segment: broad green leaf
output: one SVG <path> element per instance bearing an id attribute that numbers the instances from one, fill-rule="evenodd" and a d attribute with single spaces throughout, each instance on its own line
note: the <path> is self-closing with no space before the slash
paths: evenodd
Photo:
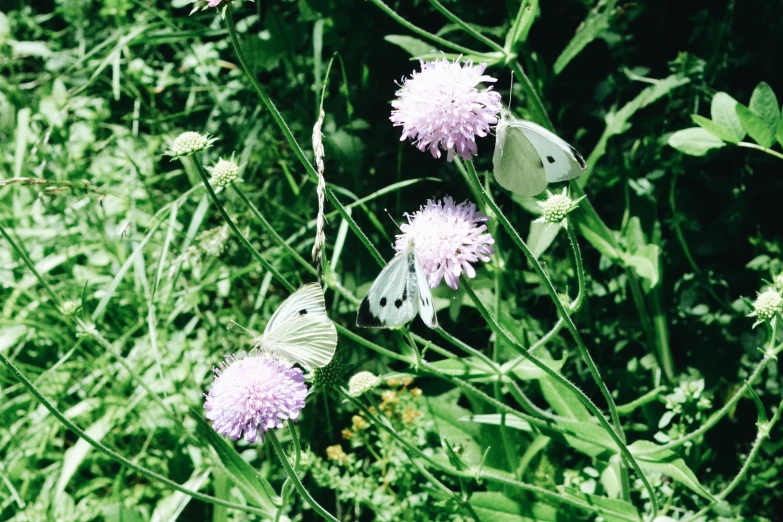
<path id="1" fill-rule="evenodd" d="M 455 389 L 427 400 L 428 407 L 436 425 L 438 433 L 452 445 L 460 444 L 465 450 L 460 457 L 467 462 L 478 465 L 485 450 L 476 442 L 483 437 L 479 426 L 464 423 L 460 419 L 471 412 L 457 404 L 462 394 L 460 389 Z"/>
<path id="2" fill-rule="evenodd" d="M 540 257 L 552 243 L 560 231 L 562 227 L 557 224 L 531 221 L 528 237 L 527 244 L 536 259 Z"/>
<path id="3" fill-rule="evenodd" d="M 578 26 L 575 36 L 570 41 L 555 62 L 553 69 L 557 76 L 570 62 L 574 58 L 590 43 L 597 38 L 605 31 L 609 29 L 611 20 L 615 12 L 615 5 L 618 0 L 600 0 L 596 6 L 588 15 L 584 22 Z"/>
<path id="4" fill-rule="evenodd" d="M 234 478 L 234 482 L 242 492 L 249 504 L 256 505 L 273 515 L 277 510 L 273 497 L 277 498 L 274 490 L 267 480 L 256 472 L 223 437 L 216 433 L 205 419 L 200 411 L 191 408 L 192 417 L 197 421 L 197 430 L 202 438 L 206 440 L 215 451 L 229 474 Z"/>
<path id="5" fill-rule="evenodd" d="M 532 380 L 539 379 L 547 375 L 544 371 L 529 360 L 521 356 L 501 365 L 501 371 L 506 372 L 510 370 L 518 379 L 525 380 Z M 560 360 L 556 360 L 549 357 L 540 357 L 541 361 L 554 370 L 559 371 L 565 363 L 567 356 L 564 352 Z"/>
<path id="6" fill-rule="evenodd" d="M 560 384 L 547 377 L 538 381 L 545 399 L 556 413 L 563 417 L 581 421 L 591 421 L 592 417 L 590 413 L 584 405 L 575 395 Z"/>
<path id="7" fill-rule="evenodd" d="M 778 142 L 782 147 L 783 145 L 783 118 L 781 118 L 777 126 L 776 131 L 776 138 Z"/>
<path id="8" fill-rule="evenodd" d="M 557 522 L 558 518 L 557 508 L 540 502 L 519 502 L 510 498 L 499 492 L 475 492 L 470 499 L 470 503 L 480 520 L 496 522 Z"/>
<path id="9" fill-rule="evenodd" d="M 707 118 L 695 114 L 690 116 L 695 123 L 712 134 L 716 137 L 724 141 L 731 143 L 737 143 L 741 140 L 736 137 L 732 131 L 722 126 Z"/>
<path id="10" fill-rule="evenodd" d="M 675 132 L 669 137 L 668 144 L 683 153 L 694 156 L 703 156 L 712 149 L 723 147 L 725 145 L 723 141 L 704 129 L 697 127 L 682 130 Z"/>
<path id="11" fill-rule="evenodd" d="M 764 147 L 771 146 L 775 138 L 773 128 L 769 127 L 767 123 L 759 116 L 743 105 L 737 103 L 736 112 L 738 117 L 743 127 L 749 136 L 760 145 Z"/>
<path id="12" fill-rule="evenodd" d="M 763 120 L 771 129 L 775 129 L 780 119 L 780 107 L 775 94 L 771 87 L 765 82 L 760 82 L 753 91 L 749 105 L 749 109 Z"/>
<path id="13" fill-rule="evenodd" d="M 519 48 L 526 40 L 531 27 L 539 13 L 539 5 L 538 0 L 519 1 L 519 7 L 515 19 L 506 35 L 504 48 L 509 54 L 518 52 Z"/>
<path id="14" fill-rule="evenodd" d="M 728 94 L 723 92 L 719 92 L 714 95 L 711 104 L 711 118 L 713 122 L 722 127 L 730 130 L 737 141 L 725 140 L 735 143 L 745 137 L 746 133 L 741 124 L 736 114 L 736 106 L 738 102 Z"/>
<path id="15" fill-rule="evenodd" d="M 658 262 L 660 254 L 660 248 L 656 245 L 652 244 L 648 244 L 636 249 L 633 254 L 625 255 L 624 260 L 626 265 L 634 268 L 637 274 L 641 277 L 648 280 L 651 288 L 656 286 L 659 280 L 659 269 Z"/>
<path id="16" fill-rule="evenodd" d="M 412 56 L 416 57 L 432 53 L 436 50 L 433 45 L 413 37 L 402 35 L 388 35 L 383 38 L 388 42 L 391 43 L 401 48 Z"/>
<path id="17" fill-rule="evenodd" d="M 581 421 L 552 423 L 552 427 L 534 427 L 522 418 L 504 414 L 482 414 L 462 417 L 460 421 L 500 426 L 502 424 L 509 428 L 532 433 L 539 432 L 558 442 L 592 457 L 610 457 L 618 452 L 617 446 L 604 428 L 592 421 Z M 565 434 L 562 430 L 566 430 Z"/>
<path id="18" fill-rule="evenodd" d="M 562 488 L 564 494 L 589 506 L 593 506 L 597 512 L 601 514 L 606 522 L 641 522 L 642 519 L 637 509 L 630 503 L 623 500 L 610 498 L 598 495 L 586 494 L 574 488 Z"/>
<path id="19" fill-rule="evenodd" d="M 641 468 L 645 471 L 661 473 L 670 477 L 706 499 L 710 501 L 715 501 L 714 497 L 701 485 L 693 472 L 689 469 L 684 460 L 671 451 L 667 450 L 659 451 L 652 453 L 638 454 L 643 451 L 648 452 L 656 449 L 657 445 L 651 442 L 643 440 L 639 440 L 630 445 L 628 448 L 635 457 Z"/>

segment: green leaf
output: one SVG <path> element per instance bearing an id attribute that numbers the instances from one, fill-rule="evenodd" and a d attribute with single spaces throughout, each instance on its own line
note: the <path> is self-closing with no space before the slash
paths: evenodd
<path id="1" fill-rule="evenodd" d="M 506 363 L 501 366 L 501 371 L 506 372 L 513 367 L 512 373 L 521 380 L 533 380 L 542 378 L 547 375 L 544 371 L 529 360 L 521 356 Z M 556 371 L 560 370 L 566 362 L 566 353 L 564 353 L 560 360 L 556 360 L 549 357 L 540 358 L 546 365 Z"/>
<path id="2" fill-rule="evenodd" d="M 531 221 L 530 226 L 527 243 L 534 257 L 538 259 L 552 243 L 560 231 L 562 227 L 556 224 Z"/>
<path id="3" fill-rule="evenodd" d="M 239 487 L 248 503 L 258 506 L 271 514 L 276 513 L 277 509 L 273 498 L 277 498 L 274 490 L 267 480 L 256 472 L 223 437 L 216 433 L 210 425 L 204 418 L 202 412 L 191 408 L 191 414 L 197 423 L 197 430 L 202 438 L 206 439 L 215 451 L 229 474 L 235 479 L 234 483 Z"/>
<path id="4" fill-rule="evenodd" d="M 778 124 L 776 130 L 776 137 L 778 142 L 782 147 L 783 145 L 783 119 L 782 117 Z"/>
<path id="5" fill-rule="evenodd" d="M 753 91 L 749 105 L 749 109 L 763 120 L 773 131 L 777 126 L 780 119 L 780 107 L 775 94 L 771 87 L 765 82 L 760 82 Z"/>
<path id="6" fill-rule="evenodd" d="M 606 522 L 641 522 L 642 519 L 637 509 L 630 503 L 623 500 L 610 498 L 598 495 L 586 494 L 574 488 L 563 488 L 562 492 L 573 499 L 578 500 L 589 506 L 593 506 L 597 512 L 601 514 Z"/>
<path id="7" fill-rule="evenodd" d="M 736 112 L 738 117 L 743 127 L 751 138 L 763 147 L 770 147 L 774 141 L 774 131 L 762 118 L 743 105 L 737 103 Z"/>
<path id="8" fill-rule="evenodd" d="M 688 467 L 684 460 L 671 451 L 666 450 L 649 453 L 659 447 L 654 443 L 643 440 L 639 440 L 630 445 L 628 448 L 635 457 L 641 468 L 645 471 L 661 473 L 670 477 L 711 502 L 715 501 L 714 497 L 701 485 L 695 475 Z"/>
<path id="9" fill-rule="evenodd" d="M 694 156 L 704 156 L 709 150 L 722 147 L 724 146 L 724 142 L 706 130 L 698 127 L 681 130 L 676 132 L 669 137 L 668 144 L 683 153 Z"/>
<path id="10" fill-rule="evenodd" d="M 590 43 L 597 38 L 604 32 L 610 28 L 610 23 L 612 18 L 615 13 L 615 5 L 618 0 L 600 0 L 596 6 L 588 15 L 584 22 L 578 26 L 575 36 L 570 41 L 555 62 L 553 69 L 556 75 L 560 74 L 570 61 L 574 58 Z"/>
<path id="11" fill-rule="evenodd" d="M 554 382 L 552 378 L 548 377 L 538 381 L 545 399 L 556 413 L 560 416 L 582 421 L 590 421 L 592 416 L 585 406 L 574 394 L 558 383 Z"/>
<path id="12" fill-rule="evenodd" d="M 659 267 L 658 262 L 660 255 L 660 249 L 658 245 L 648 244 L 637 248 L 634 253 L 625 255 L 624 260 L 626 265 L 634 268 L 637 274 L 641 277 L 648 280 L 651 288 L 656 286 L 659 280 Z"/>
<path id="13" fill-rule="evenodd" d="M 743 139 L 746 134 L 736 114 L 736 106 L 738 102 L 728 94 L 723 92 L 719 92 L 714 95 L 711 104 L 711 117 L 713 122 L 722 127 L 730 130 L 737 141 L 725 140 L 734 143 Z"/>
<path id="14" fill-rule="evenodd" d="M 408 52 L 412 57 L 416 57 L 432 53 L 436 50 L 433 45 L 413 37 L 402 35 L 386 35 L 384 39 Z"/>
<path id="15" fill-rule="evenodd" d="M 734 135 L 734 132 L 722 126 L 707 118 L 695 114 L 690 116 L 695 123 L 712 134 L 716 137 L 724 141 L 731 143 L 737 143 L 741 140 Z"/>
<path id="16" fill-rule="evenodd" d="M 451 446 L 458 444 L 462 446 L 464 450 L 461 455 L 461 459 L 473 465 L 478 465 L 484 453 L 484 449 L 476 440 L 484 440 L 479 426 L 465 423 L 460 419 L 470 414 L 469 410 L 463 408 L 457 404 L 462 394 L 460 389 L 453 390 L 427 400 L 427 405 L 436 425 L 437 431 L 441 437 L 447 440 Z"/>
<path id="17" fill-rule="evenodd" d="M 607 458 L 619 452 L 614 441 L 604 428 L 592 421 L 556 422 L 560 429 L 538 426 L 534 429 L 527 421 L 515 416 L 503 414 L 481 414 L 462 417 L 460 421 L 500 426 L 502 424 L 509 428 L 532 433 L 539 432 L 556 441 L 566 446 L 574 449 L 594 458 L 599 456 Z"/>
<path id="18" fill-rule="evenodd" d="M 555 507 L 539 502 L 518 502 L 507 497 L 499 492 L 475 492 L 470 499 L 470 503 L 480 520 L 496 522 L 558 522 L 558 513 Z"/>

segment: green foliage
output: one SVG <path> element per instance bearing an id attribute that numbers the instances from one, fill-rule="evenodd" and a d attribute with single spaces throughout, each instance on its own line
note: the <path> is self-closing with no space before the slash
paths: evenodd
<path id="1" fill-rule="evenodd" d="M 13 0 L 0 7 L 0 432 L 0 519 L 11 521 L 276 520 L 610 521 L 669 520 L 772 521 L 780 517 L 775 487 L 781 468 L 781 386 L 776 358 L 783 348 L 779 309 L 755 310 L 757 293 L 783 291 L 783 238 L 777 225 L 783 138 L 779 78 L 780 16 L 769 4 L 748 9 L 732 2 L 707 6 L 595 1 L 415 2 L 289 0 L 224 4 L 218 9 L 192 2 L 56 1 L 45 6 Z M 494 86 L 516 113 L 549 128 L 587 154 L 587 170 L 567 188 L 578 206 L 561 226 L 537 224 L 537 199 L 509 194 L 489 176 L 493 136 L 480 138 L 474 162 L 435 160 L 411 147 L 387 119 L 397 84 L 423 60 L 444 57 L 486 63 Z M 338 359 L 307 377 L 312 392 L 299 418 L 255 445 L 222 438 L 203 416 L 203 400 L 215 368 L 227 355 L 245 351 L 292 287 L 317 279 L 311 260 L 318 206 L 316 141 L 323 141 L 326 209 L 323 282 L 330 316 L 339 328 Z M 496 253 L 455 291 L 441 287 L 433 293 L 442 330 L 427 330 L 418 321 L 395 332 L 355 329 L 356 308 L 383 260 L 389 260 L 397 222 L 433 197 L 474 201 L 488 217 Z M 174 138 L 187 130 L 211 137 L 206 149 L 178 159 L 164 155 Z M 239 167 L 216 193 L 204 190 L 205 169 L 231 157 Z M 383 382 L 357 398 L 343 393 L 343 385 L 359 370 L 373 371 Z M 320 136 L 312 132 L 322 108 Z"/>

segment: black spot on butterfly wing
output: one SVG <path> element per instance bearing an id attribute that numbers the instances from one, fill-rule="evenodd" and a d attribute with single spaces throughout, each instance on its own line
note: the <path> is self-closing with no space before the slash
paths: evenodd
<path id="1" fill-rule="evenodd" d="M 382 297 L 379 303 L 381 307 L 385 307 L 387 303 L 387 301 L 386 297 Z"/>
<path id="2" fill-rule="evenodd" d="M 361 303 L 357 314 L 356 325 L 359 327 L 371 328 L 376 327 L 383 327 L 384 325 L 379 318 L 371 313 L 369 300 L 366 296 Z M 381 299 L 382 306 L 385 306 L 385 298 Z"/>
<path id="3" fill-rule="evenodd" d="M 549 156 L 546 156 L 547 161 L 551 164 L 555 163 L 555 161 L 554 157 L 547 155 Z"/>
<path id="4" fill-rule="evenodd" d="M 300 316 L 303 316 L 307 314 L 309 312 L 305 309 L 303 309 L 298 312 Z"/>
<path id="5" fill-rule="evenodd" d="M 396 299 L 394 305 L 395 303 L 395 307 L 399 309 L 402 305 L 403 304 L 403 300 L 401 299 Z"/>

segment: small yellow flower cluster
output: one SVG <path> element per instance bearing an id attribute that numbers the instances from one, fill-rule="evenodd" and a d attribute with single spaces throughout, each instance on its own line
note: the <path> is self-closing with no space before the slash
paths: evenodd
<path id="1" fill-rule="evenodd" d="M 341 465 L 346 463 L 348 459 L 348 455 L 344 451 L 341 445 L 334 445 L 326 448 L 326 453 L 328 459 L 337 463 Z"/>

